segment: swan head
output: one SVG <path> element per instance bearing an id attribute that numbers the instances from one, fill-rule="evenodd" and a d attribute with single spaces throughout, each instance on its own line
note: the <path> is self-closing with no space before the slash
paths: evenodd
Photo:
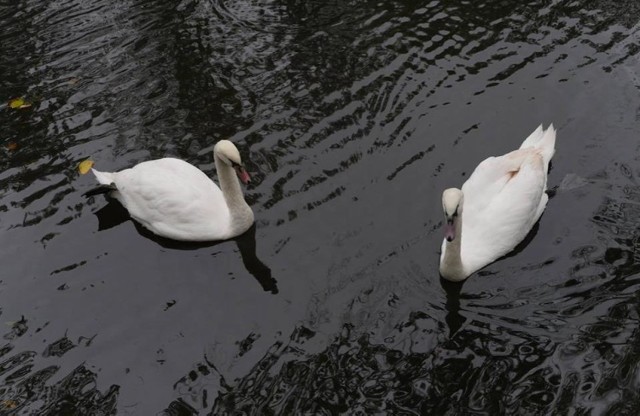
<path id="1" fill-rule="evenodd" d="M 448 242 L 450 242 L 454 240 L 456 236 L 456 225 L 462 213 L 463 194 L 461 190 L 456 188 L 448 188 L 443 193 L 442 200 L 446 223 L 445 228 L 445 237 Z"/>
<path id="2" fill-rule="evenodd" d="M 250 177 L 248 173 L 245 169 L 239 152 L 235 145 L 230 140 L 221 140 L 214 146 L 214 153 L 221 161 L 235 170 L 238 177 L 245 185 L 250 181 Z"/>

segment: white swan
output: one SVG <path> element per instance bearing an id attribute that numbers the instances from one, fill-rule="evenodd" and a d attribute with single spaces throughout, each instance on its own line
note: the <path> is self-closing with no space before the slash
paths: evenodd
<path id="1" fill-rule="evenodd" d="M 229 140 L 221 140 L 214 146 L 214 158 L 221 189 L 203 172 L 187 162 L 173 158 L 166 158 L 143 162 L 129 169 L 111 173 L 92 170 L 100 184 L 110 186 L 114 189 L 112 194 L 128 211 L 132 218 L 157 235 L 175 240 L 188 241 L 209 241 L 229 239 L 238 236 L 250 228 L 254 220 L 253 212 L 244 199 L 237 175 L 245 184 L 251 179 L 244 168 L 237 148 Z"/>
<path id="2" fill-rule="evenodd" d="M 556 131 L 552 125 L 545 131 L 541 124 L 522 144 L 519 149 L 498 157 L 490 157 L 480 163 L 461 189 L 451 188 L 444 191 L 442 199 L 446 223 L 440 261 L 440 273 L 443 278 L 453 281 L 462 281 L 471 274 L 508 253 L 523 240 L 538 220 L 544 210 L 548 200 L 546 192 L 548 165 L 555 151 Z"/>

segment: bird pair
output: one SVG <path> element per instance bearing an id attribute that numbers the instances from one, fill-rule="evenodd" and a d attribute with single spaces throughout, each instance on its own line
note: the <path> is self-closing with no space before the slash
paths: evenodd
<path id="1" fill-rule="evenodd" d="M 552 125 L 546 130 L 540 125 L 522 144 L 519 149 L 498 157 L 490 157 L 481 162 L 460 189 L 450 188 L 443 192 L 442 201 L 445 218 L 445 237 L 443 241 L 439 269 L 443 278 L 454 281 L 462 281 L 474 272 L 508 253 L 521 242 L 539 219 L 548 201 L 546 192 L 548 167 L 555 150 L 556 131 Z M 92 170 L 99 183 L 110 188 L 112 194 L 128 211 L 132 218 L 157 235 L 179 241 L 210 241 L 230 239 L 247 231 L 254 222 L 254 215 L 244 198 L 238 179 L 246 184 L 250 179 L 235 145 L 227 140 L 221 140 L 214 146 L 214 156 L 220 187 L 198 168 L 180 159 L 166 158 L 143 162 L 129 169 L 111 173 Z"/>

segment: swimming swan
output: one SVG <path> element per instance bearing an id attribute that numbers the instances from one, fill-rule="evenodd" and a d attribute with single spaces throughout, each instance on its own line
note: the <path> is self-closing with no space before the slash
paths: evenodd
<path id="1" fill-rule="evenodd" d="M 481 162 L 460 189 L 454 188 L 447 189 L 443 192 L 442 201 L 446 224 L 440 259 L 440 273 L 443 278 L 453 281 L 462 281 L 471 274 L 508 253 L 524 239 L 543 213 L 548 200 L 546 193 L 548 166 L 555 151 L 556 131 L 552 124 L 545 131 L 541 124 L 522 144 L 519 149 L 498 157 L 490 157 Z"/>
<path id="2" fill-rule="evenodd" d="M 187 162 L 173 158 L 166 158 L 139 163 L 134 167 L 117 172 L 102 172 L 92 169 L 98 182 L 113 189 L 111 195 L 119 201 L 128 211 L 132 218 L 157 235 L 171 239 L 183 241 L 209 241 L 229 239 L 237 236 L 248 230 L 254 222 L 254 215 L 244 198 L 237 176 L 245 185 L 251 179 L 243 166 L 239 152 L 232 142 L 222 139 L 214 146 L 214 158 L 221 189 L 203 172 Z"/>

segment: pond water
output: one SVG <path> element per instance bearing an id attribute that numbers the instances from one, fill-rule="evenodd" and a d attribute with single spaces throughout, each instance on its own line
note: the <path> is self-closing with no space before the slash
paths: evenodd
<path id="1" fill-rule="evenodd" d="M 0 102 L 23 96 L 31 108 L 0 108 L 0 321 L 0 414 L 39 415 L 354 414 L 527 414 L 636 415 L 640 410 L 640 165 L 640 3 L 634 0 L 432 1 L 194 1 L 17 0 L 0 4 Z M 84 197 L 94 186 L 92 175 L 78 175 L 77 163 L 90 157 L 102 171 L 118 170 L 152 158 L 175 156 L 193 163 L 215 179 L 211 148 L 222 137 L 236 142 L 254 179 L 244 193 L 256 216 L 256 227 L 239 240 L 198 246 L 160 241 L 129 220 L 119 205 L 101 195 Z M 541 123 L 558 127 L 557 149 L 549 176 L 552 197 L 541 220 L 518 251 L 476 273 L 462 285 L 445 284 L 438 275 L 442 215 L 440 197 L 443 188 L 461 185 L 480 160 L 512 150 Z"/>

